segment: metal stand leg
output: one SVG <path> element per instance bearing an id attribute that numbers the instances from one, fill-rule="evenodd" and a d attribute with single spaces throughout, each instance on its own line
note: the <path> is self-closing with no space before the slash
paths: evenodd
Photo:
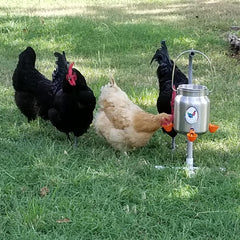
<path id="1" fill-rule="evenodd" d="M 175 137 L 172 137 L 172 150 L 175 150 L 176 146 L 175 141 Z"/>
<path id="2" fill-rule="evenodd" d="M 192 142 L 188 140 L 187 143 L 187 154 L 186 163 L 189 168 L 193 168 L 193 142 Z"/>
<path id="3" fill-rule="evenodd" d="M 192 142 L 188 140 L 187 145 L 187 155 L 186 162 L 187 168 L 189 172 L 189 174 L 190 176 L 194 174 L 194 170 L 198 169 L 195 166 L 194 168 L 193 161 L 193 142 Z"/>

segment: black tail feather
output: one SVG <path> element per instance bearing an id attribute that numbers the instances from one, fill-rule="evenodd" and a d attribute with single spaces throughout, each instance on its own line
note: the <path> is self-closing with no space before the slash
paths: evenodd
<path id="1" fill-rule="evenodd" d="M 163 64 L 172 66 L 172 62 L 169 57 L 168 51 L 165 41 L 163 41 L 165 40 L 161 41 L 161 46 L 156 52 L 151 60 L 150 64 L 152 64 L 152 63 L 154 60 L 158 62 L 158 64 Z"/>
<path id="2" fill-rule="evenodd" d="M 54 53 L 54 56 L 57 58 L 56 63 L 57 64 L 56 68 L 53 72 L 52 76 L 54 91 L 56 92 L 62 88 L 62 84 L 65 77 L 66 77 L 68 68 L 67 68 L 69 63 L 68 62 L 66 59 L 65 53 L 63 50 L 63 54 L 61 54 L 57 52 Z"/>

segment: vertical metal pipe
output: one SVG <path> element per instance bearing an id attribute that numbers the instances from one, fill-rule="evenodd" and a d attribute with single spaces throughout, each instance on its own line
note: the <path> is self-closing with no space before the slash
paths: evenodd
<path id="1" fill-rule="evenodd" d="M 195 54 L 193 50 L 191 53 L 190 51 L 189 58 L 189 64 L 188 79 L 188 83 L 191 84 L 192 84 L 192 65 L 193 57 Z"/>
<path id="2" fill-rule="evenodd" d="M 190 173 L 192 173 L 194 171 L 193 160 L 193 142 L 192 142 L 188 140 L 187 143 L 187 153 L 186 164 Z"/>

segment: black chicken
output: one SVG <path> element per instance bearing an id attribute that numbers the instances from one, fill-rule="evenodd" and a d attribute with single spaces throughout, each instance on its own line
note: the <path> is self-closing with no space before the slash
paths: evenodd
<path id="1" fill-rule="evenodd" d="M 35 68 L 36 57 L 36 53 L 31 47 L 27 47 L 24 51 L 20 53 L 18 63 L 13 75 L 12 79 L 15 92 L 15 100 L 16 104 L 20 110 L 28 119 L 28 121 L 34 120 L 39 116 L 46 120 L 50 120 L 53 125 L 59 130 L 66 133 L 69 138 L 69 133 L 73 132 L 76 138 L 86 132 L 93 119 L 93 111 L 95 107 L 96 101 L 95 97 L 91 89 L 87 86 L 85 78 L 82 75 L 77 69 L 72 69 L 73 64 L 68 68 L 69 64 L 66 59 L 65 54 L 55 53 L 56 61 L 57 66 L 52 75 L 52 81 L 48 79 Z"/>
<path id="2" fill-rule="evenodd" d="M 17 66 L 13 74 L 12 80 L 15 91 L 15 100 L 16 104 L 20 110 L 28 119 L 28 121 L 34 120 L 38 115 L 44 119 L 48 119 L 48 109 L 52 106 L 54 94 L 57 90 L 57 85 L 48 79 L 38 71 L 35 67 L 36 57 L 36 53 L 31 47 L 27 47 L 24 51 L 19 54 L 19 59 Z"/>
<path id="3" fill-rule="evenodd" d="M 154 60 L 158 62 L 157 74 L 159 85 L 159 95 L 157 101 L 157 108 L 159 113 L 165 112 L 171 114 L 173 109 L 173 104 L 172 95 L 173 97 L 172 80 L 173 62 L 169 57 L 167 47 L 165 43 L 165 41 L 161 41 L 161 48 L 157 49 L 157 50 L 151 61 L 151 64 Z M 180 70 L 177 66 L 175 68 L 173 85 L 174 84 L 175 89 L 181 84 L 186 84 L 188 83 L 188 79 Z M 173 129 L 169 132 L 167 132 L 162 128 L 164 132 L 166 132 L 168 135 L 172 137 L 172 149 L 175 149 L 175 137 L 178 133 Z"/>
<path id="4" fill-rule="evenodd" d="M 66 77 L 64 77 L 61 89 L 58 91 L 54 97 L 53 106 L 48 112 L 48 115 L 51 122 L 58 130 L 66 133 L 69 139 L 69 133 L 73 132 L 75 139 L 75 146 L 77 141 L 77 137 L 85 133 L 89 127 L 92 122 L 93 118 L 93 112 L 95 108 L 96 103 L 96 99 L 92 90 L 88 87 L 85 79 L 83 75 L 76 69 L 72 68 L 74 63 L 70 64 L 69 68 L 67 68 L 68 63 L 67 62 L 64 55 L 57 53 L 54 55 L 58 58 L 57 63 L 57 70 L 60 69 L 64 72 L 64 68 L 67 74 Z M 53 75 L 58 73 L 56 71 Z"/>

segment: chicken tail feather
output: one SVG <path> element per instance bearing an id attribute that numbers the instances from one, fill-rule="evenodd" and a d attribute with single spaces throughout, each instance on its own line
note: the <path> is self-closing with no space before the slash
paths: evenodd
<path id="1" fill-rule="evenodd" d="M 68 69 L 68 67 L 67 69 L 69 63 L 66 58 L 64 50 L 62 54 L 61 54 L 57 52 L 54 53 L 54 55 L 57 59 L 56 62 L 57 66 L 52 75 L 53 85 L 54 83 L 54 88 L 56 92 L 60 89 L 61 89 L 63 81 L 67 73 Z"/>
<path id="2" fill-rule="evenodd" d="M 154 60 L 158 62 L 158 64 L 163 64 L 161 63 L 167 64 L 171 66 L 172 66 L 172 63 L 169 57 L 168 51 L 165 41 L 163 41 L 165 40 L 161 41 L 161 46 L 156 52 L 151 60 L 150 64 L 152 64 L 152 63 Z"/>

